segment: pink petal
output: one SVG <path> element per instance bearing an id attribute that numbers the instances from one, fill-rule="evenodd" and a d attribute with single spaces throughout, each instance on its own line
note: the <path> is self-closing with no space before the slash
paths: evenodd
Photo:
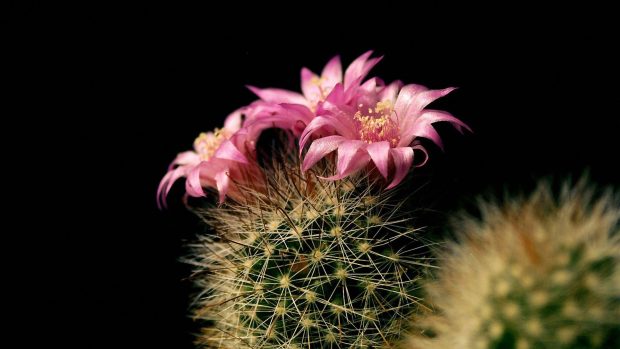
<path id="1" fill-rule="evenodd" d="M 301 121 L 305 124 L 308 124 L 315 117 L 314 113 L 307 107 L 303 105 L 297 104 L 293 104 L 283 103 L 279 105 L 288 113 L 290 119 L 296 120 L 293 122 Z"/>
<path id="2" fill-rule="evenodd" d="M 359 140 L 347 140 L 342 142 L 338 148 L 338 156 L 337 171 L 339 175 L 343 175 L 349 168 L 356 167 L 355 162 L 359 161 L 358 151 L 363 150 L 367 143 Z M 367 154 L 366 151 L 362 153 Z"/>
<path id="3" fill-rule="evenodd" d="M 413 149 L 409 147 L 390 148 L 390 154 L 394 162 L 395 168 L 395 172 L 394 177 L 392 181 L 386 189 L 391 189 L 400 183 L 404 179 L 407 174 L 413 163 L 413 155 L 414 157 Z"/>
<path id="4" fill-rule="evenodd" d="M 325 101 L 331 103 L 335 105 L 343 104 L 346 102 L 345 99 L 344 87 L 341 83 L 337 83 L 334 87 L 327 97 L 326 97 Z"/>
<path id="5" fill-rule="evenodd" d="M 418 112 L 425 108 L 429 104 L 437 99 L 442 97 L 457 89 L 454 87 L 450 87 L 444 89 L 423 91 L 418 94 L 416 99 L 416 103 L 414 105 L 417 110 L 413 111 L 411 110 L 408 112 Z"/>
<path id="6" fill-rule="evenodd" d="M 443 143 L 439 134 L 434 128 L 431 124 L 422 123 L 418 123 L 409 131 L 405 130 L 402 134 L 399 142 L 399 146 L 405 147 L 410 145 L 413 140 L 417 137 L 421 137 L 426 138 L 430 140 L 434 143 L 442 150 L 444 150 Z"/>
<path id="7" fill-rule="evenodd" d="M 253 110 L 252 119 L 246 121 L 245 128 L 251 131 L 257 131 L 249 133 L 258 136 L 262 130 L 274 127 L 293 131 L 294 136 L 299 136 L 307 124 L 313 119 L 314 115 L 305 105 L 283 103 L 282 104 L 267 106 L 256 106 Z M 251 137 L 251 140 L 256 141 L 255 137 Z"/>
<path id="8" fill-rule="evenodd" d="M 303 163 L 302 170 L 306 171 L 309 169 L 317 162 L 329 153 L 335 150 L 345 139 L 344 137 L 336 135 L 332 136 L 329 136 L 314 140 L 311 144 L 304 158 Z"/>
<path id="9" fill-rule="evenodd" d="M 307 105 L 307 101 L 304 96 L 298 93 L 286 90 L 280 89 L 270 88 L 262 89 L 252 86 L 247 86 L 250 90 L 263 100 L 267 102 L 274 103 L 289 103 Z"/>
<path id="10" fill-rule="evenodd" d="M 221 205 L 224 201 L 229 188 L 230 183 L 230 179 L 228 174 L 227 171 L 219 171 L 214 177 L 219 195 L 219 202 Z"/>
<path id="11" fill-rule="evenodd" d="M 413 166 L 415 167 L 421 167 L 425 165 L 428 162 L 429 156 L 427 151 L 422 145 L 418 144 L 416 145 L 415 145 L 411 148 L 414 150 L 414 154 L 415 154 L 415 150 L 418 150 L 422 152 L 424 156 L 424 160 L 419 164 Z"/>
<path id="12" fill-rule="evenodd" d="M 243 124 L 244 126 L 247 124 L 252 122 L 258 117 L 270 114 L 277 112 L 280 108 L 279 104 L 271 103 L 260 100 L 257 100 L 252 103 L 244 108 L 245 115 L 246 117 Z"/>
<path id="13" fill-rule="evenodd" d="M 398 95 L 399 90 L 402 88 L 403 84 L 400 80 L 397 80 L 386 86 L 380 90 L 378 97 L 379 101 L 389 100 L 390 101 L 394 104 Z"/>
<path id="14" fill-rule="evenodd" d="M 200 197 L 205 196 L 200 179 L 200 173 L 201 169 L 205 166 L 206 162 L 202 162 L 197 166 L 190 170 L 187 175 L 186 184 L 186 191 L 188 195 L 195 197 Z"/>
<path id="15" fill-rule="evenodd" d="M 388 174 L 389 156 L 390 146 L 389 142 L 385 141 L 382 141 L 369 144 L 366 149 L 372 160 L 383 177 L 387 180 Z"/>
<path id="16" fill-rule="evenodd" d="M 166 198 L 173 185 L 177 180 L 185 175 L 188 169 L 188 166 L 180 166 L 170 170 L 166 174 L 162 179 L 159 184 L 157 191 L 157 205 L 159 209 L 167 207 Z"/>
<path id="17" fill-rule="evenodd" d="M 181 166 L 186 165 L 196 165 L 201 162 L 200 161 L 200 157 L 196 152 L 192 151 L 188 151 L 180 153 L 179 153 L 169 167 L 169 170 L 173 169 L 177 165 Z"/>
<path id="18" fill-rule="evenodd" d="M 338 152 L 339 158 L 337 168 L 338 166 L 338 173 L 333 176 L 325 178 L 323 179 L 332 180 L 338 180 L 346 177 L 358 171 L 367 166 L 370 161 L 370 157 L 367 152 L 360 148 L 356 151 L 352 152 L 351 149 L 347 149 L 344 151 L 348 154 L 343 155 L 347 157 L 346 161 L 341 161 L 341 151 L 339 148 Z"/>
<path id="19" fill-rule="evenodd" d="M 230 139 L 223 142 L 219 147 L 215 153 L 214 157 L 221 159 L 229 160 L 245 164 L 249 163 L 244 155 L 238 150 Z"/>
<path id="20" fill-rule="evenodd" d="M 313 133 L 325 127 L 332 128 L 338 134 L 347 138 L 354 138 L 355 134 L 354 133 L 355 128 L 350 118 L 331 115 L 317 116 L 307 125 L 300 137 L 300 151 L 304 149 L 306 143 L 311 137 Z"/>
<path id="21" fill-rule="evenodd" d="M 321 77 L 326 80 L 331 87 L 338 83 L 342 82 L 342 68 L 341 64 L 340 57 L 337 55 L 330 60 L 326 65 L 321 73 Z"/>
<path id="22" fill-rule="evenodd" d="M 368 80 L 360 86 L 360 89 L 366 92 L 371 93 L 375 92 L 377 87 L 377 78 L 372 78 Z"/>
<path id="23" fill-rule="evenodd" d="M 373 51 L 368 51 L 360 56 L 349 65 L 345 72 L 344 81 L 344 86 L 345 90 L 349 89 L 352 86 L 357 84 L 361 82 L 368 73 L 382 58 L 381 57 L 370 59 L 369 58 Z"/>
<path id="24" fill-rule="evenodd" d="M 429 104 L 437 99 L 446 95 L 456 88 L 445 88 L 447 89 L 435 90 L 431 90 L 419 91 L 411 96 L 404 96 L 408 102 L 404 105 L 395 106 L 395 110 L 400 118 L 400 126 L 402 130 L 412 126 L 417 118 L 419 113 Z M 404 89 L 403 89 L 399 95 L 398 99 L 400 99 Z"/>
<path id="25" fill-rule="evenodd" d="M 239 109 L 232 113 L 225 119 L 224 126 L 225 129 L 232 132 L 235 132 L 241 128 L 242 122 L 242 109 Z"/>
<path id="26" fill-rule="evenodd" d="M 395 103 L 394 109 L 400 121 L 404 120 L 405 117 L 408 113 L 408 111 L 414 103 L 417 95 L 422 92 L 429 90 L 422 85 L 410 84 L 401 88 Z"/>
<path id="27" fill-rule="evenodd" d="M 407 146 L 417 137 L 423 137 L 431 140 L 441 148 L 444 149 L 439 135 L 432 125 L 433 123 L 440 122 L 449 122 L 459 128 L 463 128 L 471 131 L 471 129 L 464 123 L 447 112 L 436 110 L 425 110 L 417 117 L 413 123 L 409 122 L 404 125 L 408 128 L 401 129 L 401 139 L 399 143 L 400 146 Z"/>
<path id="28" fill-rule="evenodd" d="M 313 82 L 314 79 L 318 79 L 319 77 L 311 71 L 304 67 L 301 71 L 301 88 L 304 95 L 306 99 L 312 99 L 320 96 L 320 90 L 318 86 Z"/>

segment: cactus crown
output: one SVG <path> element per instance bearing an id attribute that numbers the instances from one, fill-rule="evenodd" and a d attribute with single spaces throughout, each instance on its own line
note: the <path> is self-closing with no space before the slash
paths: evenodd
<path id="1" fill-rule="evenodd" d="M 278 163 L 265 173 L 269 184 L 266 191 L 247 190 L 248 200 L 243 205 L 230 203 L 216 209 L 206 209 L 201 213 L 218 234 L 214 236 L 203 236 L 190 261 L 197 268 L 196 284 L 202 292 L 197 299 L 194 316 L 208 322 L 198 341 L 209 347 L 311 348 L 388 347 L 402 332 L 405 321 L 416 307 L 418 299 L 415 295 L 420 266 L 428 263 L 422 255 L 417 229 L 411 227 L 411 220 L 399 212 L 398 205 L 391 204 L 390 196 L 378 190 L 368 178 L 358 177 L 333 182 L 319 181 L 315 173 L 301 174 L 298 164 L 289 162 Z"/>
<path id="2" fill-rule="evenodd" d="M 574 189 L 565 186 L 558 201 L 546 182 L 529 199 L 509 201 L 505 206 L 485 202 L 481 207 L 482 219 L 464 218 L 455 229 L 462 242 L 451 244 L 441 257 L 436 281 L 429 283 L 426 288 L 434 313 L 415 318 L 414 325 L 417 329 L 408 342 L 407 348 L 606 348 L 616 346 L 620 330 L 620 236 L 618 229 L 620 211 L 608 193 L 595 200 L 594 192 L 582 182 Z"/>

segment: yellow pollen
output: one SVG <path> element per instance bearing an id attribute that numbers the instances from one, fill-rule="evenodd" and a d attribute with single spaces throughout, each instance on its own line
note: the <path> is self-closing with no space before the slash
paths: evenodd
<path id="1" fill-rule="evenodd" d="M 367 114 L 365 115 L 361 110 L 363 106 L 362 104 L 358 105 L 359 110 L 354 115 L 354 121 L 356 121 L 359 134 L 361 140 L 367 143 L 372 143 L 382 141 L 388 141 L 393 147 L 397 145 L 399 140 L 398 127 L 397 123 L 392 118 L 393 109 L 391 101 L 386 100 L 376 103 L 374 108 L 367 108 Z"/>
<path id="2" fill-rule="evenodd" d="M 224 129 L 220 129 L 216 128 L 213 132 L 200 133 L 198 137 L 194 140 L 194 148 L 196 152 L 199 156 L 201 160 L 206 161 L 210 159 L 215 153 L 223 141 L 229 138 L 231 134 L 228 130 Z"/>
<path id="3" fill-rule="evenodd" d="M 375 107 L 375 113 L 383 113 L 386 111 L 389 113 L 393 112 L 392 111 L 392 105 L 390 100 L 383 100 L 385 101 L 378 102 Z"/>
<path id="4" fill-rule="evenodd" d="M 315 85 L 320 86 L 325 80 L 325 79 L 321 77 L 317 77 L 316 75 L 311 78 L 311 83 Z"/>

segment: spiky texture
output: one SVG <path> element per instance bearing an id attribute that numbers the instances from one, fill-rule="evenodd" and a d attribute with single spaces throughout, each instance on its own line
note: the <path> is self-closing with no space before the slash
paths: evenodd
<path id="1" fill-rule="evenodd" d="M 486 203 L 481 206 L 481 219 L 465 218 L 455 227 L 461 242 L 452 244 L 441 254 L 437 279 L 425 286 L 430 304 L 435 312 L 415 319 L 413 324 L 416 330 L 403 344 L 404 348 L 452 349 L 505 348 L 523 349 L 530 348 L 618 348 L 620 332 L 620 236 L 618 226 L 620 211 L 609 194 L 596 197 L 593 190 L 587 188 L 582 181 L 574 190 L 565 185 L 556 201 L 548 184 L 542 184 L 529 199 L 508 201 L 505 205 Z"/>
<path id="2" fill-rule="evenodd" d="M 266 193 L 247 190 L 248 199 L 245 205 L 230 203 L 226 206 L 209 209 L 203 212 L 208 224 L 216 230 L 218 236 L 202 236 L 191 261 L 196 266 L 196 284 L 202 292 L 196 301 L 195 316 L 206 322 L 198 341 L 206 347 L 235 348 L 367 348 L 389 347 L 400 335 L 418 300 L 415 295 L 421 265 L 426 266 L 427 260 L 421 256 L 418 232 L 385 194 L 373 195 L 374 185 L 366 177 L 333 182 L 321 181 L 313 173 L 301 174 L 298 164 L 286 162 L 265 173 L 269 185 Z"/>

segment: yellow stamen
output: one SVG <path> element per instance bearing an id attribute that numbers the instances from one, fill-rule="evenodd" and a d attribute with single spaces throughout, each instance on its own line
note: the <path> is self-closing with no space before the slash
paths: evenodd
<path id="1" fill-rule="evenodd" d="M 225 129 L 220 129 L 216 128 L 213 132 L 201 133 L 199 135 L 194 142 L 194 148 L 196 152 L 200 157 L 201 160 L 206 161 L 210 159 L 215 153 L 223 141 L 231 137 L 231 132 Z"/>

